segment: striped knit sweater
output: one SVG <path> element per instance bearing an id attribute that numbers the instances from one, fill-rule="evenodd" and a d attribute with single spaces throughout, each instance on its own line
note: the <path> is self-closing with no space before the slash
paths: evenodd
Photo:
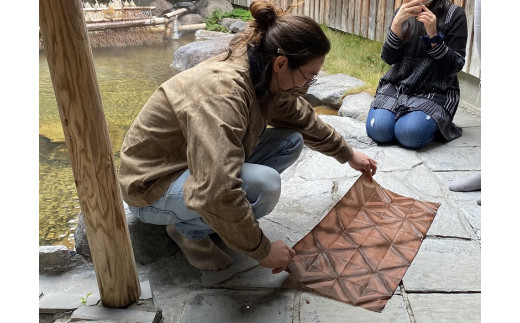
<path id="1" fill-rule="evenodd" d="M 389 29 L 388 34 L 382 49 L 381 58 L 391 66 L 390 70 L 380 79 L 375 98 L 371 105 L 372 108 L 383 108 L 394 112 L 398 118 L 409 112 L 419 110 L 431 116 L 436 122 L 443 137 L 448 141 L 455 139 L 461 136 L 463 130 L 452 122 L 458 107 L 460 92 L 457 72 L 461 71 L 465 63 L 465 53 L 467 37 L 467 25 L 466 16 L 462 8 L 451 3 L 445 19 L 444 42 L 438 44 L 432 48 L 427 48 L 423 41 L 420 37 L 405 44 Z"/>

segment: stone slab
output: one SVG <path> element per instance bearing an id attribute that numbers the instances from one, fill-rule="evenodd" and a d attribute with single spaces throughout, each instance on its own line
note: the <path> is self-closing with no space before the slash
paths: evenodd
<path id="1" fill-rule="evenodd" d="M 418 151 L 419 156 L 430 170 L 435 171 L 471 170 L 481 170 L 481 151 L 480 147 L 456 147 L 438 143 L 434 143 Z"/>
<path id="2" fill-rule="evenodd" d="M 357 171 L 353 170 L 348 164 L 341 164 L 335 159 L 315 151 L 309 152 L 305 161 L 299 163 L 296 175 L 308 181 L 311 181 L 323 179 L 332 179 L 350 176 L 355 176 Z"/>
<path id="3" fill-rule="evenodd" d="M 389 190 L 393 190 L 390 187 L 397 185 L 401 183 L 410 189 L 409 197 L 436 202 L 441 202 L 441 200 L 444 196 L 444 191 L 436 176 L 435 177 L 424 164 L 416 166 L 405 172 L 392 172 L 388 177 L 383 179 Z M 394 192 L 403 195 L 401 192 Z"/>
<path id="4" fill-rule="evenodd" d="M 161 318 L 160 314 L 156 312 L 150 312 L 126 309 L 112 308 L 108 308 L 100 306 L 81 306 L 71 314 L 71 322 L 83 320 L 92 321 L 103 321 L 101 320 L 113 321 L 123 323 L 158 323 Z"/>
<path id="5" fill-rule="evenodd" d="M 477 236 L 480 241 L 481 237 L 481 206 L 477 204 L 475 200 L 469 201 L 462 201 L 458 202 L 458 208 L 463 215 L 469 223 L 471 227 Z"/>
<path id="6" fill-rule="evenodd" d="M 162 258 L 153 263 L 146 266 L 148 276 L 152 284 L 153 290 L 155 295 L 155 289 L 159 283 L 173 284 L 179 287 L 184 287 L 196 285 L 201 285 L 201 272 L 190 264 L 180 250 L 174 257 L 168 257 Z"/>
<path id="7" fill-rule="evenodd" d="M 299 216 L 295 219 L 289 214 L 283 215 L 284 219 L 280 219 L 280 214 L 272 214 L 268 217 L 265 217 L 259 220 L 260 226 L 266 236 L 272 241 L 281 240 L 289 246 L 293 246 L 298 241 L 314 227 L 319 221 L 321 217 L 320 215 L 312 216 Z M 283 222 L 288 222 L 293 223 L 301 223 L 295 226 L 282 223 Z"/>
<path id="8" fill-rule="evenodd" d="M 408 294 L 408 298 L 412 311 L 417 322 L 426 323 L 450 323 L 454 322 L 477 323 L 481 323 L 481 293 L 474 294 Z"/>
<path id="9" fill-rule="evenodd" d="M 429 236 L 435 236 L 468 239 L 476 239 L 477 237 L 468 222 L 463 216 L 458 209 L 447 203 L 441 205 L 427 234 Z"/>
<path id="10" fill-rule="evenodd" d="M 454 117 L 453 121 L 457 126 L 462 127 L 481 127 L 481 116 L 477 114 L 470 110 L 475 109 L 470 107 L 468 104 L 462 101 L 459 103 L 459 107 Z"/>
<path id="11" fill-rule="evenodd" d="M 349 118 L 331 115 L 320 115 L 321 119 L 336 129 L 341 136 L 343 137 L 350 146 L 356 149 L 363 149 L 370 146 L 376 146 L 376 144 L 366 133 L 365 123 Z"/>
<path id="12" fill-rule="evenodd" d="M 468 128 L 463 128 L 463 131 L 462 136 L 447 143 L 445 144 L 448 146 L 455 146 L 453 147 L 462 146 L 481 146 L 481 127 L 466 127 Z"/>
<path id="13" fill-rule="evenodd" d="M 217 286 L 218 288 L 238 289 L 243 288 L 247 289 L 262 288 L 297 288 L 301 285 L 286 271 L 276 274 L 271 274 L 271 269 L 262 267 L 258 265 L 254 268 L 237 274 L 231 279 Z"/>
<path id="14" fill-rule="evenodd" d="M 415 258 L 403 278 L 404 287 L 407 292 L 419 291 L 424 292 L 479 292 L 481 289 L 481 255 L 480 244 L 476 241 L 470 240 L 429 238 L 427 237 L 423 242 Z"/>
<path id="15" fill-rule="evenodd" d="M 60 312 L 71 311 L 83 306 L 82 302 L 82 297 L 87 299 L 86 305 L 93 305 L 97 304 L 100 300 L 100 296 L 97 292 L 87 297 L 88 292 L 83 294 L 75 293 L 61 293 L 57 292 L 55 293 L 48 293 L 42 296 L 39 300 L 39 313 L 56 313 Z"/>
<path id="16" fill-rule="evenodd" d="M 377 146 L 375 147 L 370 147 L 361 151 L 365 154 L 373 158 L 378 164 L 378 172 L 388 172 L 409 170 L 424 162 L 420 159 L 419 159 L 415 151 L 406 149 L 396 146 Z"/>
<path id="17" fill-rule="evenodd" d="M 363 308 L 344 303 L 318 295 L 309 293 L 302 293 L 300 301 L 300 323 L 321 322 L 364 322 L 393 323 L 398 322 L 409 323 L 410 319 L 402 296 L 396 295 L 389 299 L 385 307 L 381 313 L 370 311 Z"/>
<path id="18" fill-rule="evenodd" d="M 481 195 L 481 191 L 465 192 L 458 192 L 450 191 L 449 187 L 452 182 L 463 179 L 468 177 L 473 176 L 479 172 L 481 172 L 478 170 L 474 171 L 452 171 L 432 172 L 438 178 L 446 193 L 449 198 L 457 202 L 462 201 L 467 201 L 476 202 Z"/>
<path id="19" fill-rule="evenodd" d="M 233 260 L 233 264 L 227 268 L 222 270 L 214 271 L 201 271 L 201 282 L 202 286 L 213 286 L 219 284 L 228 280 L 238 273 L 246 271 L 250 269 L 258 266 L 258 262 L 247 256 L 239 252 L 231 250 L 222 243 L 219 244 L 219 247 L 229 255 L 230 255 Z"/>
<path id="20" fill-rule="evenodd" d="M 192 290 L 186 301 L 185 308 L 177 322 L 181 323 L 204 322 L 216 322 L 228 323 L 236 322 L 261 323 L 270 322 L 291 323 L 294 292 L 276 290 L 258 291 L 230 290 L 222 289 L 215 289 L 211 290 Z"/>
<path id="21" fill-rule="evenodd" d="M 319 213 L 330 205 L 332 201 L 333 181 L 329 179 L 325 180 L 320 180 L 308 181 L 298 177 L 282 181 L 280 199 L 272 213 L 290 213 L 296 215 L 312 215 Z"/>
<path id="22" fill-rule="evenodd" d="M 161 308 L 162 312 L 162 323 L 174 323 L 178 322 L 178 319 L 182 312 L 184 305 L 189 294 L 189 289 L 183 288 L 178 287 L 173 285 L 161 283 L 161 284 L 154 285 L 153 289 L 154 293 L 155 305 Z"/>
<path id="23" fill-rule="evenodd" d="M 153 296 L 149 280 L 144 280 L 146 281 L 140 281 L 140 285 L 141 293 L 139 297 L 139 299 L 143 300 L 147 299 L 151 299 Z"/>
<path id="24" fill-rule="evenodd" d="M 99 298 L 98 286 L 94 270 L 72 270 L 59 275 L 39 275 L 39 285 L 40 291 L 44 293 L 40 301 L 46 296 L 51 295 L 57 295 L 61 294 L 68 295 L 72 297 L 77 297 L 75 301 L 79 302 L 81 297 L 85 297 L 89 293 L 94 293 L 89 298 L 89 303 L 95 299 L 97 294 Z"/>

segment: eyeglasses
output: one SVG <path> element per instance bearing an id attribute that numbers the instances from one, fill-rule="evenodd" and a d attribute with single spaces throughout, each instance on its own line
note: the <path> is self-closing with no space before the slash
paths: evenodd
<path id="1" fill-rule="evenodd" d="M 309 87 L 314 84 L 317 80 L 317 75 L 315 75 L 310 79 L 308 79 L 300 69 L 298 66 L 298 71 L 300 72 L 302 76 L 306 81 L 304 85 Z"/>

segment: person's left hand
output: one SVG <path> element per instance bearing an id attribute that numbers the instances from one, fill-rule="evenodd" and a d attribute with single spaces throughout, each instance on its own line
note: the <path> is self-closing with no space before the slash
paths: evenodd
<path id="1" fill-rule="evenodd" d="M 423 11 L 419 14 L 416 16 L 417 21 L 422 22 L 428 35 L 431 39 L 433 37 L 437 34 L 436 21 L 436 16 L 427 7 L 423 5 Z"/>
<path id="2" fill-rule="evenodd" d="M 377 162 L 371 158 L 364 154 L 358 151 L 353 150 L 353 155 L 348 161 L 349 165 L 354 169 L 359 171 L 365 174 L 369 177 L 370 181 L 373 181 L 372 176 L 375 175 L 377 168 Z"/>

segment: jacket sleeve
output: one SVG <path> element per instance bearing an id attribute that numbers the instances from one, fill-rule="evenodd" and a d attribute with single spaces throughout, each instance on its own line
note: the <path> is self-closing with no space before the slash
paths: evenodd
<path id="1" fill-rule="evenodd" d="M 467 21 L 465 13 L 461 7 L 457 7 L 453 15 L 453 22 L 450 23 L 445 32 L 445 38 L 443 42 L 433 47 L 427 51 L 440 71 L 445 74 L 454 74 L 462 70 L 465 63 L 467 35 Z"/>
<path id="2" fill-rule="evenodd" d="M 185 202 L 187 207 L 198 212 L 206 223 L 218 233 L 229 248 L 242 252 L 255 259 L 262 259 L 269 255 L 271 244 L 260 228 L 242 188 L 242 181 L 239 177 L 244 161 L 245 153 L 241 142 L 248 124 L 248 106 L 236 95 L 230 95 L 226 97 L 211 97 L 203 100 L 185 112 L 185 135 L 187 139 L 187 162 L 191 174 L 184 185 Z"/>
<path id="3" fill-rule="evenodd" d="M 275 127 L 283 127 L 293 129 L 298 131 L 302 134 L 305 144 L 312 149 L 334 158 L 341 163 L 346 163 L 351 157 L 353 152 L 351 147 L 345 141 L 341 135 L 332 127 L 319 118 L 315 113 L 311 105 L 301 97 L 295 100 L 290 100 L 285 102 L 271 113 L 269 117 L 269 124 Z"/>
<path id="4" fill-rule="evenodd" d="M 389 28 L 388 29 L 387 37 L 384 43 L 382 48 L 381 55 L 382 60 L 386 62 L 387 64 L 392 65 L 400 61 L 403 55 L 404 51 L 403 43 L 401 39 Z"/>
<path id="5" fill-rule="evenodd" d="M 381 56 L 382 60 L 386 62 L 387 64 L 392 65 L 398 62 L 402 58 L 404 51 L 404 44 L 400 38 L 392 31 L 390 27 L 388 27 L 387 36 L 383 44 L 381 52 Z M 399 8 L 394 11 L 392 21 L 397 13 Z"/>

